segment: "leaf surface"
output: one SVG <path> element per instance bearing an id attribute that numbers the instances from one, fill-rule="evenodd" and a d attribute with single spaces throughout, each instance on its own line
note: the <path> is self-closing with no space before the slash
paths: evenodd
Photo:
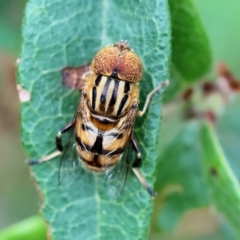
<path id="1" fill-rule="evenodd" d="M 27 5 L 23 30 L 23 42 L 18 81 L 22 88 L 30 94 L 30 101 L 21 103 L 21 115 L 22 141 L 29 158 L 38 158 L 54 151 L 55 147 L 54 139 L 57 132 L 71 120 L 79 100 L 79 94 L 63 88 L 61 84 L 60 70 L 67 66 L 74 67 L 88 63 L 101 48 L 118 40 L 119 36 L 124 39 L 128 39 L 130 44 L 143 61 L 144 67 L 144 76 L 140 86 L 141 90 L 140 99 L 140 110 L 143 105 L 147 94 L 155 87 L 168 77 L 169 66 L 170 44 L 169 16 L 166 0 L 154 1 L 112 1 L 104 0 L 100 2 L 73 0 L 60 0 L 56 1 L 30 0 Z M 54 239 L 145 239 L 147 235 L 152 208 L 152 200 L 133 174 L 129 176 L 125 190 L 120 201 L 113 203 L 109 201 L 106 195 L 105 181 L 102 176 L 97 176 L 90 172 L 83 171 L 80 179 L 70 183 L 68 187 L 64 188 L 59 187 L 57 180 L 58 167 L 60 158 L 56 158 L 50 161 L 33 167 L 33 173 L 37 181 L 43 200 L 42 214 L 50 226 L 51 233 Z M 158 135 L 160 127 L 161 113 L 160 108 L 161 104 L 160 95 L 156 94 L 143 118 L 137 120 L 135 134 L 142 152 L 143 160 L 141 171 L 152 186 L 155 179 L 154 175 L 156 163 Z"/>

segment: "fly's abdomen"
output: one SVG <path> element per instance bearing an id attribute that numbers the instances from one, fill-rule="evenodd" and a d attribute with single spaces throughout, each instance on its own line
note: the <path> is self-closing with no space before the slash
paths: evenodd
<path id="1" fill-rule="evenodd" d="M 103 171 L 107 168 L 115 165 L 121 156 L 124 150 L 125 145 L 128 140 L 130 136 L 130 132 L 125 134 L 121 133 L 115 128 L 108 131 L 101 131 L 97 128 L 90 122 L 82 122 L 81 119 L 78 119 L 76 125 L 76 135 L 77 151 L 81 159 L 85 164 L 86 167 L 92 170 L 97 171 Z"/>

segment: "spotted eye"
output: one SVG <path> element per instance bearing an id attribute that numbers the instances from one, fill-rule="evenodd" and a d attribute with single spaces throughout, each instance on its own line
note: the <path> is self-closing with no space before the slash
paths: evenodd
<path id="1" fill-rule="evenodd" d="M 143 69 L 142 64 L 139 58 L 136 54 L 131 51 L 128 51 L 119 58 L 117 69 L 118 75 L 119 78 L 123 80 L 133 82 L 137 82 L 141 80 L 142 78 L 143 73 Z"/>
<path id="2" fill-rule="evenodd" d="M 123 80 L 131 82 L 137 82 L 141 80 L 143 73 L 143 69 L 141 61 L 137 55 L 129 48 L 127 44 L 123 45 L 122 43 L 117 43 L 113 46 L 107 47 L 98 52 L 94 58 L 91 65 L 91 70 L 96 73 L 107 76 L 111 76 Z"/>

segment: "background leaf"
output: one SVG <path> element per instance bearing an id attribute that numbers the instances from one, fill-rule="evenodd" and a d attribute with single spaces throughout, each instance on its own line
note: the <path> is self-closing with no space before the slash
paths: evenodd
<path id="1" fill-rule="evenodd" d="M 240 113 L 238 109 L 240 105 L 240 96 L 236 96 L 233 100 L 228 106 L 224 113 L 218 120 L 216 126 L 216 130 L 217 136 L 226 156 L 227 159 L 234 174 L 238 180 L 238 183 L 240 180 L 240 170 L 239 165 L 240 147 L 239 149 L 240 143 L 240 126 L 239 121 L 240 117 Z"/>
<path id="2" fill-rule="evenodd" d="M 234 227 L 238 237 L 240 236 L 240 232 L 239 228 L 240 222 L 240 187 L 236 177 L 231 170 L 229 166 L 221 148 L 214 133 L 212 126 L 208 123 L 204 123 L 202 127 L 201 136 L 201 140 L 203 148 L 203 152 L 204 170 L 205 175 L 211 197 L 214 204 L 220 213 L 224 214 L 228 219 L 232 225 Z"/>
<path id="3" fill-rule="evenodd" d="M 21 104 L 22 136 L 22 142 L 30 158 L 40 157 L 51 152 L 55 149 L 54 140 L 55 135 L 60 128 L 68 123 L 72 117 L 79 98 L 78 94 L 62 88 L 61 83 L 60 70 L 67 66 L 78 66 L 89 62 L 97 51 L 106 45 L 115 42 L 119 37 L 130 40 L 130 44 L 143 61 L 145 70 L 144 77 L 141 83 L 141 108 L 148 92 L 168 77 L 168 70 L 170 49 L 169 18 L 166 0 L 140 2 L 136 1 L 128 2 L 105 0 L 101 2 L 72 0 L 67 1 L 48 1 L 30 0 L 27 6 L 23 31 L 24 39 L 19 70 L 19 84 L 30 93 L 31 100 Z M 97 176 L 91 173 L 84 172 L 78 182 L 71 183 L 69 188 L 60 189 L 57 182 L 58 158 L 48 162 L 34 167 L 33 171 L 44 199 L 43 215 L 51 228 L 51 233 L 55 239 L 142 239 L 146 238 L 152 207 L 152 201 L 147 193 L 133 175 L 129 177 L 127 186 L 120 202 L 116 203 L 109 203 L 105 191 L 104 181 L 101 176 Z M 142 151 L 144 162 L 141 170 L 149 182 L 153 184 L 156 161 L 156 148 L 160 124 L 160 104 L 159 97 L 155 97 L 143 119 L 138 119 L 136 126 L 136 136 Z"/>
<path id="4" fill-rule="evenodd" d="M 206 73 L 210 68 L 212 59 L 210 45 L 208 38 L 202 24 L 198 13 L 194 6 L 190 0 L 181 0 L 177 1 L 173 0 L 168 0 L 171 14 L 172 42 L 172 62 L 177 71 L 184 77 L 187 82 L 191 82 L 196 80 Z"/>
<path id="5" fill-rule="evenodd" d="M 167 146 L 164 147 L 160 157 L 158 167 L 159 171 L 155 189 L 160 190 L 156 202 L 156 206 L 155 217 L 157 218 L 155 227 L 160 231 L 174 231 L 179 223 L 185 212 L 191 209 L 196 208 L 204 207 L 208 205 L 209 201 L 204 180 L 201 169 L 201 148 L 198 140 L 199 130 L 199 123 L 196 121 L 192 121 L 181 125 L 179 130 L 175 130 L 174 137 Z M 166 124 L 163 130 L 162 134 L 167 133 L 167 129 L 170 130 L 167 126 L 173 126 L 172 121 L 170 124 Z M 196 141 L 192 141 L 193 138 Z"/>
<path id="6" fill-rule="evenodd" d="M 159 147 L 161 152 L 157 167 L 158 171 L 156 185 L 155 187 L 158 191 L 158 195 L 155 201 L 152 221 L 150 240 L 161 239 L 237 239 L 239 220 L 238 207 L 239 209 L 239 184 L 237 181 L 239 163 L 237 162 L 238 156 L 238 147 L 234 144 L 238 144 L 238 128 L 237 115 L 233 113 L 239 101 L 235 101 L 227 110 L 223 117 L 220 118 L 216 126 L 222 141 L 224 143 L 223 148 L 227 150 L 228 162 L 223 158 L 221 147 L 216 141 L 216 137 L 211 129 L 211 135 L 209 128 L 199 120 L 184 121 L 183 114 L 186 110 L 186 104 L 180 103 L 173 105 L 167 105 L 164 109 L 164 120 L 160 138 Z M 218 175 L 214 176 L 210 174 L 213 165 Z M 233 168 L 232 172 L 228 165 L 229 160 Z"/>
<path id="7" fill-rule="evenodd" d="M 202 22 L 210 40 L 212 48 L 214 64 L 218 63 L 220 61 L 225 61 L 235 75 L 239 78 L 240 76 L 240 70 L 239 65 L 240 57 L 236 49 L 240 49 L 240 34 L 236 34 L 240 32 L 240 24 L 239 26 L 240 17 L 239 13 L 240 9 L 240 3 L 238 0 L 234 0 L 230 2 L 227 0 L 222 0 L 221 2 L 217 0 L 207 1 L 209 0 L 192 0 L 198 11 L 200 15 Z M 215 71 L 212 69 L 212 73 Z"/>
<path id="8" fill-rule="evenodd" d="M 34 216 L 18 223 L 0 232 L 0 239 L 3 240 L 16 240 L 14 239 L 23 240 L 33 240 L 31 239 L 38 240 L 42 240 L 47 239 L 46 236 L 47 232 L 46 231 L 46 227 L 42 218 L 43 217 L 38 216 Z"/>

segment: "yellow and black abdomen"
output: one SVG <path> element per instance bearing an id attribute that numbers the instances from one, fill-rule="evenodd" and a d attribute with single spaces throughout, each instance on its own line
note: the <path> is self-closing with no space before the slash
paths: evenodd
<path id="1" fill-rule="evenodd" d="M 76 117 L 76 135 L 77 151 L 80 158 L 84 163 L 86 167 L 91 170 L 101 172 L 114 165 L 115 165 L 120 158 L 124 150 L 124 148 L 129 139 L 131 132 L 131 126 L 121 129 L 122 124 L 126 122 L 128 115 L 116 123 L 114 127 L 106 131 L 102 131 L 97 127 L 90 121 L 91 113 L 87 106 L 86 101 L 83 96 L 80 105 L 80 117 Z"/>

